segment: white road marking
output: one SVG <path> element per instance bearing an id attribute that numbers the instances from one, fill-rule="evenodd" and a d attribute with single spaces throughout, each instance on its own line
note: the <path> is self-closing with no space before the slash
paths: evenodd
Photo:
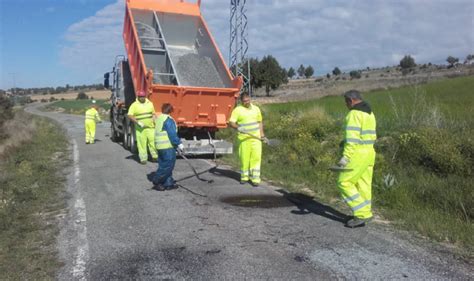
<path id="1" fill-rule="evenodd" d="M 74 183 L 74 190 L 75 188 L 77 198 L 74 205 L 75 219 L 74 226 L 76 230 L 77 236 L 77 246 L 76 250 L 74 254 L 75 258 L 74 262 L 73 273 L 74 278 L 78 280 L 87 280 L 85 273 L 86 269 L 86 265 L 89 258 L 89 247 L 87 239 L 86 214 L 86 210 L 85 203 L 82 197 L 80 189 L 80 177 L 79 156 L 79 152 L 76 141 L 74 139 L 72 140 L 73 146 Z"/>

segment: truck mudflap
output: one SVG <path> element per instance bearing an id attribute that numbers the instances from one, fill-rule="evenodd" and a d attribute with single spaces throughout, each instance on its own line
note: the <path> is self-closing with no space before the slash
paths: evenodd
<path id="1" fill-rule="evenodd" d="M 224 140 L 204 139 L 198 140 L 182 140 L 184 147 L 184 155 L 204 155 L 208 154 L 210 155 L 215 154 L 219 155 L 224 154 L 233 154 L 233 144 L 229 142 Z"/>

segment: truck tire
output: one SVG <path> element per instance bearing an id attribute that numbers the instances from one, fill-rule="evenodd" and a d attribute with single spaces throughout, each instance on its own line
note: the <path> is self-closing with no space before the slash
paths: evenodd
<path id="1" fill-rule="evenodd" d="M 125 120 L 124 123 L 123 127 L 124 129 L 122 144 L 125 149 L 128 150 L 130 146 L 129 145 L 129 124 L 128 120 Z"/>
<path id="2" fill-rule="evenodd" d="M 116 125 L 114 119 L 115 121 L 112 111 L 113 113 L 113 108 L 111 108 L 110 111 L 111 111 L 110 116 L 111 128 L 110 137 L 112 142 L 118 142 L 120 140 L 119 135 L 115 128 Z"/>
<path id="3" fill-rule="evenodd" d="M 111 131 L 110 136 L 112 142 L 119 142 L 120 139 L 118 134 L 116 130 L 115 131 L 115 126 L 112 121 L 111 127 Z"/>
<path id="4" fill-rule="evenodd" d="M 131 124 L 130 129 L 130 135 L 129 139 L 130 143 L 130 150 L 133 154 L 137 154 L 138 152 L 136 137 L 136 134 L 135 129 L 133 124 Z"/>

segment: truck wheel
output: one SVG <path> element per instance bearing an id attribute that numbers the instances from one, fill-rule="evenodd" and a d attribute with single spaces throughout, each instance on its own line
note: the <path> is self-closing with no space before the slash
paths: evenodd
<path id="1" fill-rule="evenodd" d="M 137 154 L 138 152 L 136 139 L 136 135 L 135 131 L 134 126 L 130 126 L 130 139 L 129 137 L 130 143 L 130 150 L 133 154 Z"/>
<path id="2" fill-rule="evenodd" d="M 119 140 L 119 136 L 116 130 L 115 131 L 115 126 L 114 121 L 111 121 L 111 128 L 110 137 L 112 142 L 118 142 Z"/>
<path id="3" fill-rule="evenodd" d="M 123 142 L 123 147 L 128 150 L 129 148 L 129 126 L 128 121 L 125 121 L 124 124 Z"/>

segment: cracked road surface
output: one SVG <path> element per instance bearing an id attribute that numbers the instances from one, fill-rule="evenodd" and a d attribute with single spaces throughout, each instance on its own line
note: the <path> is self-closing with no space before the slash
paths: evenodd
<path id="1" fill-rule="evenodd" d="M 265 184 L 257 188 L 239 185 L 238 174 L 226 167 L 218 167 L 207 172 L 214 165 L 209 160 L 191 159 L 193 166 L 204 172 L 201 177 L 215 181 L 211 184 L 198 180 L 183 160 L 178 160 L 174 176 L 184 188 L 162 192 L 151 190 L 147 176 L 156 170 L 156 163 L 141 165 L 118 143 L 111 142 L 108 135 L 110 124 L 106 122 L 98 125 L 96 137 L 98 141 L 93 145 L 84 145 L 84 117 L 50 112 L 40 112 L 34 104 L 27 111 L 54 119 L 64 126 L 71 141 L 71 167 L 66 167 L 68 174 L 69 211 L 62 224 L 58 244 L 61 258 L 65 265 L 58 273 L 58 280 L 150 280 L 165 279 L 232 280 L 255 279 L 298 280 L 343 279 L 474 279 L 473 271 L 471 266 L 436 246 L 378 225 L 354 229 L 345 228 L 341 222 L 343 215 L 329 207 L 314 201 Z"/>

